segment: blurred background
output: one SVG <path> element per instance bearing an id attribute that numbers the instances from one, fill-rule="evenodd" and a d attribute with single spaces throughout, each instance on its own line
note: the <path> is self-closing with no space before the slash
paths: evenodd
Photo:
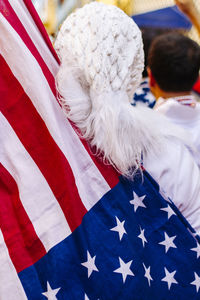
<path id="1" fill-rule="evenodd" d="M 151 26 L 155 27 L 180 29 L 186 31 L 184 32 L 199 43 L 200 43 L 200 40 L 196 31 L 191 25 L 189 21 L 175 6 L 173 0 L 98 0 L 107 4 L 111 4 L 115 5 L 119 7 L 126 12 L 129 16 L 133 16 L 134 19 L 139 26 L 140 27 L 146 27 Z M 77 8 L 82 6 L 91 1 L 87 0 L 32 0 L 33 3 L 40 16 L 43 23 L 46 28 L 48 33 L 53 41 L 58 31 L 60 26 L 66 17 Z M 200 11 L 200 1 L 196 0 L 195 4 Z"/>

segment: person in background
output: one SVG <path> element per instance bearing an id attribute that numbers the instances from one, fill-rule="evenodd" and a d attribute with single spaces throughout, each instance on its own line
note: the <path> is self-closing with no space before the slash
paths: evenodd
<path id="1" fill-rule="evenodd" d="M 153 39 L 162 34 L 171 32 L 176 31 L 171 29 L 151 27 L 145 27 L 141 29 L 143 38 L 145 57 L 145 67 L 143 73 L 143 79 L 140 86 L 136 91 L 133 98 L 133 105 L 145 105 L 151 108 L 153 108 L 156 102 L 154 95 L 151 92 L 149 84 L 148 77 L 146 69 L 147 65 L 148 52 Z M 183 13 L 189 18 L 192 23 L 196 28 L 200 36 L 200 13 L 197 9 L 195 5 L 194 0 L 175 0 L 176 4 Z M 197 83 L 193 86 L 193 90 L 197 99 L 199 98 L 200 94 L 200 78 Z"/>
<path id="2" fill-rule="evenodd" d="M 198 78 L 200 66 L 200 47 L 197 43 L 181 34 L 177 33 L 170 33 L 168 34 L 162 35 L 154 40 L 150 48 L 148 58 L 148 70 L 151 90 L 157 100 L 156 104 L 154 108 L 156 111 L 164 115 L 172 122 L 188 131 L 191 135 L 193 144 L 198 153 L 196 158 L 200 166 L 200 105 L 192 94 L 192 88 Z"/>
<path id="3" fill-rule="evenodd" d="M 135 106 L 138 105 L 145 105 L 149 107 L 149 108 L 153 108 L 156 102 L 156 100 L 150 89 L 148 76 L 147 69 L 147 64 L 148 54 L 152 41 L 158 36 L 162 34 L 170 32 L 175 30 L 170 29 L 155 27 L 142 27 L 144 28 L 140 28 L 142 33 L 142 37 L 144 46 L 144 59 L 145 57 L 144 65 L 144 69 L 142 75 L 142 81 L 140 85 L 136 91 L 133 98 L 133 103 L 131 104 Z"/>
<path id="4" fill-rule="evenodd" d="M 130 105 L 134 93 L 141 81 L 144 62 L 143 46 L 141 33 L 135 22 L 117 7 L 105 5 L 101 3 L 94 2 L 73 13 L 66 19 L 61 28 L 55 43 L 55 47 L 61 62 L 57 76 L 57 87 L 60 97 L 60 102 L 66 115 L 78 129 L 81 136 L 86 139 L 95 153 L 112 166 L 121 174 L 133 180 L 137 170 L 141 170 L 141 164 L 158 183 L 167 196 L 171 198 L 197 232 L 200 232 L 200 171 L 188 150 L 179 138 L 178 128 L 176 128 L 156 112 L 145 107 L 134 107 Z"/>

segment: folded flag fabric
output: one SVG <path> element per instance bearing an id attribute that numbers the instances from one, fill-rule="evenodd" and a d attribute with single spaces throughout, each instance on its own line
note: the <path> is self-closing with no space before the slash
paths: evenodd
<path id="1" fill-rule="evenodd" d="M 21 299 L 92 299 L 196 299 L 200 297 L 200 248 L 196 234 L 174 205 L 159 194 L 159 187 L 146 171 L 136 176 L 133 182 L 120 177 L 111 167 L 101 164 L 90 152 L 86 143 L 81 141 L 71 125 L 66 119 L 56 99 L 55 82 L 54 78 L 58 68 L 56 55 L 43 30 L 30 1 L 2 0 L 0 4 L 0 63 L 1 67 L 0 78 L 0 145 L 0 205 L 0 299 L 6 300 Z"/>

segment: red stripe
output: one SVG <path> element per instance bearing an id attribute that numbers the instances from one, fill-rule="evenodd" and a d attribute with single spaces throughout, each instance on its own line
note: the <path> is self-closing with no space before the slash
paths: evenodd
<path id="1" fill-rule="evenodd" d="M 188 101 L 193 102 L 193 99 L 189 98 L 180 99 L 182 98 L 178 99 L 179 98 L 175 99 L 179 102 L 183 102 Z"/>
<path id="2" fill-rule="evenodd" d="M 81 224 L 82 219 L 86 212 L 87 212 L 79 196 L 75 181 L 70 165 L 61 151 L 51 136 L 44 122 L 37 112 L 31 101 L 25 93 L 21 86 L 14 76 L 3 58 L 0 56 L 0 64 L 1 68 L 0 79 L 0 95 L 1 93 L 0 109 L 18 136 L 24 146 L 39 168 L 49 185 L 60 205 L 65 215 L 69 225 L 72 231 Z"/>
<path id="3" fill-rule="evenodd" d="M 12 177 L 4 167 L 0 163 L 0 220 L 1 228 L 4 238 L 6 244 L 12 261 L 18 273 L 19 272 L 33 264 L 46 254 L 45 248 L 39 239 L 27 214 L 23 206 L 19 197 L 19 192 L 16 183 Z"/>
<path id="4" fill-rule="evenodd" d="M 45 76 L 54 95 L 56 96 L 56 92 L 55 81 L 54 77 L 50 71 L 47 66 L 33 42 L 30 38 L 22 24 L 8 1 L 9 0 L 3 0 L 5 1 L 0 1 L 0 11 L 3 15 L 5 18 L 19 35 L 27 47 L 38 62 L 43 72 L 44 76 Z"/>
<path id="5" fill-rule="evenodd" d="M 46 43 L 50 51 L 56 60 L 59 65 L 59 59 L 57 55 L 56 52 L 53 47 L 46 30 L 32 2 L 30 1 L 32 0 L 24 0 L 24 2 L 35 23 L 40 31 L 42 36 L 43 36 L 44 40 Z"/>

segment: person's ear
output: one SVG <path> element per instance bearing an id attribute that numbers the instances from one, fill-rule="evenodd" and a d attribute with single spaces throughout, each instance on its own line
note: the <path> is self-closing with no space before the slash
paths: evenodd
<path id="1" fill-rule="evenodd" d="M 149 83 L 150 87 L 154 87 L 156 83 L 156 82 L 152 73 L 151 69 L 148 67 L 147 66 L 147 71 L 149 79 Z"/>

